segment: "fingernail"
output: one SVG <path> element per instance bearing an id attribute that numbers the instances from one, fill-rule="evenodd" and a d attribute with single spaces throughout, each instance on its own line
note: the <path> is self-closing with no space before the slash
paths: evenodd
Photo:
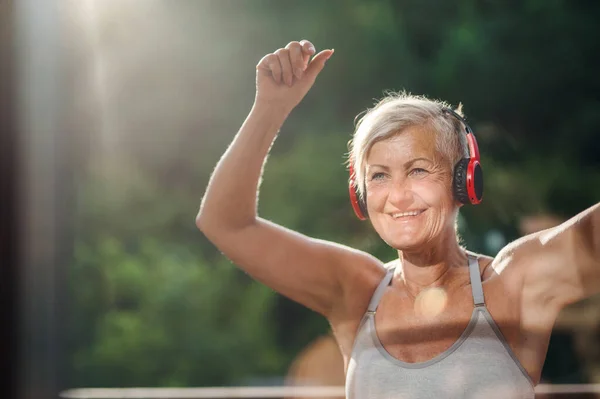
<path id="1" fill-rule="evenodd" d="M 299 79 L 303 78 L 302 77 L 302 69 L 298 68 L 295 68 L 294 71 L 294 75 Z"/>
<path id="2" fill-rule="evenodd" d="M 310 52 L 314 53 L 316 51 L 314 46 L 310 46 L 309 49 Z"/>

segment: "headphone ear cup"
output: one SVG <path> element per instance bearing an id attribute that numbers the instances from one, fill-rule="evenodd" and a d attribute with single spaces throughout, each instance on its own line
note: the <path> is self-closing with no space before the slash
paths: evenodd
<path id="1" fill-rule="evenodd" d="M 351 204 L 354 212 L 357 217 L 361 220 L 366 220 L 368 217 L 367 211 L 366 204 L 360 197 L 358 192 L 356 189 L 353 179 L 351 179 L 349 186 L 349 195 Z"/>
<path id="2" fill-rule="evenodd" d="M 454 169 L 453 186 L 453 191 L 455 199 L 463 204 L 469 204 L 470 202 L 468 191 L 467 182 L 467 171 L 470 160 L 469 158 L 463 158 L 456 164 Z"/>
<path id="3" fill-rule="evenodd" d="M 483 172 L 480 164 L 478 161 L 474 161 L 472 166 L 473 184 L 471 196 L 472 196 L 473 200 L 471 200 L 471 203 L 478 204 L 482 201 L 483 195 L 484 186 L 483 181 Z"/>
<path id="4" fill-rule="evenodd" d="M 357 189 L 355 172 L 352 164 L 350 164 L 349 169 L 349 182 L 348 190 L 351 204 L 354 212 L 357 217 L 361 220 L 367 220 L 367 211 L 366 204 L 361 198 L 359 194 Z"/>
<path id="5" fill-rule="evenodd" d="M 364 219 L 363 220 L 369 219 L 368 218 L 368 213 L 366 203 L 366 201 L 357 194 L 358 201 L 358 205 L 360 209 Z"/>

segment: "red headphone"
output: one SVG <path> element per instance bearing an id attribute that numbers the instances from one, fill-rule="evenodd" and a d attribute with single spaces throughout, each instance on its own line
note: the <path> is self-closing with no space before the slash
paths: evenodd
<path id="1" fill-rule="evenodd" d="M 450 114 L 459 120 L 465 126 L 465 130 L 469 151 L 469 158 L 463 158 L 454 166 L 453 183 L 453 193 L 456 199 L 463 204 L 478 204 L 482 201 L 483 193 L 483 174 L 480 162 L 480 156 L 476 139 L 471 128 L 469 127 L 464 118 L 450 108 L 443 108 L 442 111 Z M 349 165 L 350 178 L 349 179 L 349 193 L 351 204 L 356 215 L 361 220 L 366 220 L 368 217 L 366 202 L 366 198 L 361 199 L 358 193 L 353 160 Z"/>

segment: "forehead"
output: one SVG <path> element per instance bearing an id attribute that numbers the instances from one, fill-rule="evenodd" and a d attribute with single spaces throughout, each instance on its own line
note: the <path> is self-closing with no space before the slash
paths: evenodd
<path id="1" fill-rule="evenodd" d="M 412 159 L 420 157 L 426 158 L 435 161 L 441 158 L 437 145 L 437 134 L 432 128 L 421 126 L 413 126 L 405 129 L 387 139 L 375 143 L 368 152 L 366 160 L 367 165 L 372 164 L 387 164 L 404 163 Z"/>

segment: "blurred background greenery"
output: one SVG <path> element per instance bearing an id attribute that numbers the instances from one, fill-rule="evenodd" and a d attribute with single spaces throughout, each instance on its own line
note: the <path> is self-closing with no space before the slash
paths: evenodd
<path id="1" fill-rule="evenodd" d="M 212 169 L 242 123 L 253 102 L 255 66 L 261 57 L 293 40 L 310 39 L 318 49 L 335 48 L 335 53 L 310 93 L 287 120 L 267 164 L 260 199 L 260 215 L 311 236 L 337 241 L 370 252 L 387 261 L 395 256 L 368 226 L 354 218 L 347 197 L 347 174 L 343 163 L 355 116 L 384 95 L 384 90 L 403 90 L 462 104 L 479 142 L 486 181 L 484 204 L 461 211 L 460 230 L 468 249 L 492 255 L 521 234 L 523 218 L 547 215 L 564 220 L 600 199 L 600 93 L 598 23 L 600 1 L 543 0 L 297 1 L 262 0 L 92 1 L 75 2 L 65 16 L 69 50 L 72 112 L 68 115 L 78 156 L 74 254 L 70 268 L 70 321 L 67 326 L 70 386 L 202 386 L 280 383 L 293 358 L 308 342 L 328 331 L 326 320 L 251 280 L 227 260 L 197 230 L 193 221 Z M 592 323 L 582 331 L 568 327 L 554 333 L 543 376 L 545 382 L 600 382 L 600 323 Z M 596 298 L 574 307 L 584 308 L 586 317 L 599 319 L 600 300 Z"/>

